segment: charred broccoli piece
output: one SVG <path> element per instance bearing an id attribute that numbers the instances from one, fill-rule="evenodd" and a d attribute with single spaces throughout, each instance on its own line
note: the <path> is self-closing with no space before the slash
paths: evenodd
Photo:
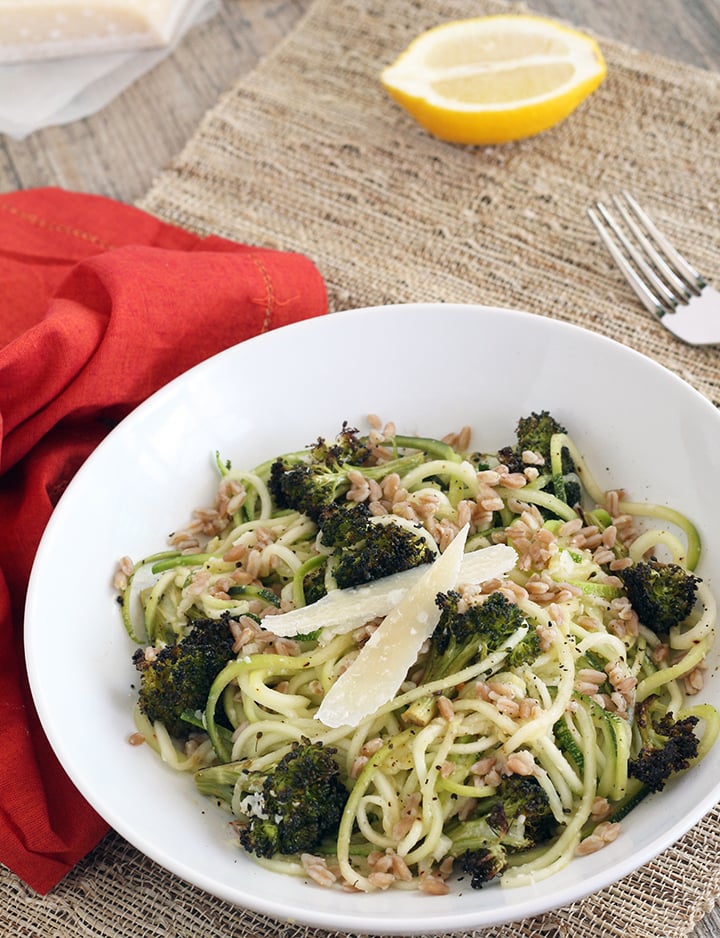
<path id="1" fill-rule="evenodd" d="M 331 443 L 320 436 L 303 456 L 278 457 L 271 466 L 269 484 L 271 492 L 279 507 L 297 509 L 316 521 L 323 509 L 331 505 L 350 488 L 346 472 L 363 467 L 371 454 L 366 443 L 359 435 L 357 430 L 344 423 L 340 432 Z"/>
<path id="2" fill-rule="evenodd" d="M 332 549 L 303 577 L 303 594 L 306 605 L 316 601 L 326 594 L 326 566 L 329 559 L 334 580 L 339 588 L 349 588 L 430 562 L 435 558 L 435 553 L 420 534 L 396 523 L 372 523 L 367 505 L 363 503 L 349 503 L 345 505 L 333 504 L 321 512 L 317 520 L 323 547 Z"/>
<path id="3" fill-rule="evenodd" d="M 213 680 L 226 664 L 234 657 L 233 648 L 234 641 L 227 616 L 219 619 L 196 619 L 189 634 L 161 648 L 149 657 L 143 649 L 138 649 L 132 658 L 142 677 L 138 697 L 139 708 L 151 722 L 160 721 L 172 736 L 182 738 L 189 734 L 192 726 L 183 719 L 183 713 L 204 709 Z"/>
<path id="4" fill-rule="evenodd" d="M 388 576 L 433 561 L 435 554 L 424 539 L 399 525 L 390 523 L 378 524 L 369 523 L 364 538 L 349 549 L 345 548 L 339 556 L 333 571 L 336 583 L 341 588 L 348 588 Z"/>
<path id="5" fill-rule="evenodd" d="M 399 524 L 391 522 L 371 522 L 369 510 L 364 502 L 345 506 L 333 506 L 323 511 L 318 520 L 323 547 L 339 548 L 332 556 L 332 573 L 339 588 L 349 588 L 427 563 L 432 562 L 436 555 L 424 537 Z"/>
<path id="6" fill-rule="evenodd" d="M 240 822 L 239 839 L 244 850 L 266 859 L 277 854 L 289 855 L 313 851 L 328 837 L 337 832 L 348 795 L 333 748 L 304 739 L 294 742 L 289 752 L 274 765 L 260 771 L 253 771 L 249 760 L 213 766 L 195 772 L 195 781 L 199 792 L 229 805 L 236 803 Z"/>
<path id="7" fill-rule="evenodd" d="M 320 530 L 323 547 L 333 548 L 338 547 L 344 548 L 356 546 L 365 540 L 370 523 L 370 511 L 365 501 L 341 506 L 334 504 L 323 510 L 318 518 L 318 526 Z"/>
<path id="8" fill-rule="evenodd" d="M 492 880 L 502 874 L 508 865 L 507 850 L 501 843 L 489 841 L 488 843 L 464 854 L 461 859 L 462 872 L 470 874 L 470 884 L 473 889 L 479 889 Z"/>
<path id="9" fill-rule="evenodd" d="M 280 508 L 296 509 L 309 517 L 316 522 L 322 511 L 346 493 L 350 487 L 346 473 L 303 462 L 288 463 L 281 458 L 272 463 L 269 485 L 270 490 Z"/>
<path id="10" fill-rule="evenodd" d="M 635 722 L 640 734 L 641 746 L 637 756 L 628 762 L 628 775 L 639 780 L 648 789 L 653 792 L 662 790 L 672 774 L 688 769 L 692 759 L 697 756 L 699 741 L 693 730 L 700 720 L 692 715 L 676 721 L 668 712 L 656 716 L 653 712 L 656 707 L 657 698 L 652 696 L 637 705 Z"/>
<path id="11" fill-rule="evenodd" d="M 369 479 L 380 479 L 393 472 L 405 472 L 421 463 L 424 458 L 423 453 L 413 453 L 374 464 L 366 441 L 358 435 L 358 431 L 343 424 L 342 430 L 332 443 L 321 437 L 304 453 L 280 457 L 273 462 L 270 468 L 269 485 L 270 491 L 278 507 L 300 511 L 317 522 L 322 512 L 333 505 L 346 503 L 345 497 L 351 486 L 348 475 L 353 469 Z"/>
<path id="12" fill-rule="evenodd" d="M 562 501 L 571 506 L 579 504 L 581 500 L 581 487 L 575 472 L 575 466 L 567 447 L 560 450 L 560 459 L 554 462 L 551 453 L 551 443 L 554 435 L 567 433 L 566 429 L 546 409 L 518 419 L 515 432 L 516 440 L 515 445 L 503 447 L 498 453 L 499 461 L 507 465 L 511 472 L 521 472 L 526 468 L 522 454 L 526 451 L 530 451 L 544 458 L 546 470 L 550 472 L 550 479 L 545 487 Z"/>
<path id="13" fill-rule="evenodd" d="M 566 428 L 559 423 L 546 409 L 540 412 L 533 412 L 528 416 L 520 418 L 516 427 L 517 446 L 516 450 L 520 452 L 531 451 L 543 457 L 546 464 L 550 466 L 551 456 L 551 443 L 553 435 L 567 433 Z M 573 471 L 574 465 L 566 451 L 563 456 L 563 472 Z"/>
<path id="14" fill-rule="evenodd" d="M 342 424 L 341 431 L 332 442 L 328 442 L 325 438 L 319 437 L 310 450 L 311 462 L 316 465 L 323 465 L 330 469 L 338 469 L 348 464 L 357 465 L 363 465 L 368 459 L 370 455 L 370 450 L 366 441 L 360 436 L 358 429 L 349 427 L 346 421 Z"/>
<path id="15" fill-rule="evenodd" d="M 642 623 L 660 636 L 666 636 L 671 628 L 684 621 L 691 612 L 696 600 L 697 585 L 701 580 L 678 564 L 650 560 L 637 562 L 620 573 L 630 602 Z"/>
<path id="16" fill-rule="evenodd" d="M 558 826 L 545 793 L 535 777 L 512 775 L 503 779 L 493 796 L 479 801 L 475 814 L 468 819 L 450 826 L 447 832 L 452 842 L 449 854 L 461 860 L 462 869 L 471 875 L 471 887 L 478 889 L 503 872 L 507 867 L 509 854 L 542 844 L 554 837 Z"/>
<path id="17" fill-rule="evenodd" d="M 464 605 L 459 592 L 438 593 L 436 602 L 440 610 L 440 617 L 433 633 L 423 672 L 423 683 L 430 683 L 462 670 L 475 660 L 501 648 L 508 639 L 528 623 L 517 605 L 498 592 L 492 593 L 481 603 Z M 514 666 L 534 659 L 541 650 L 536 630 L 530 627 L 526 636 L 509 652 L 509 665 Z M 425 726 L 433 716 L 435 704 L 433 696 L 428 696 L 415 701 L 403 714 L 403 721 Z"/>

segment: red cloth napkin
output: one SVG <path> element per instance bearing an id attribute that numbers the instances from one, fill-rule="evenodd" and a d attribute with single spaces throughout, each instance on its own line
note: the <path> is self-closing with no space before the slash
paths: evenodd
<path id="1" fill-rule="evenodd" d="M 323 279 L 310 261 L 299 255 L 239 245 L 216 237 L 201 238 L 136 209 L 101 197 L 48 188 L 0 195 L 0 525 L 0 728 L 3 756 L 0 762 L 0 861 L 40 893 L 48 892 L 100 839 L 108 828 L 70 783 L 45 738 L 32 703 L 23 662 L 22 619 L 27 583 L 39 539 L 57 500 L 78 467 L 113 426 L 152 392 L 200 361 L 255 334 L 328 311 Z"/>

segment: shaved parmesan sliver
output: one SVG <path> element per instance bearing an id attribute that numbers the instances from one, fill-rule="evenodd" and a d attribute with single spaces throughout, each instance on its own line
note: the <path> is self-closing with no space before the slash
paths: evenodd
<path id="1" fill-rule="evenodd" d="M 263 623 L 266 628 L 281 637 L 310 634 L 322 628 L 320 640 L 324 645 L 336 635 L 349 632 L 378 617 L 386 616 L 427 571 L 427 566 L 423 565 L 357 587 L 334 590 L 313 604 L 266 618 Z M 502 577 L 517 564 L 517 554 L 510 546 L 498 544 L 464 554 L 457 579 L 450 587 L 455 588 L 468 584 L 478 584 L 497 577 Z"/>
<path id="2" fill-rule="evenodd" d="M 434 630 L 439 619 L 440 611 L 435 601 L 437 594 L 453 588 L 459 574 L 468 528 L 467 524 L 441 555 L 424 571 L 422 576 L 406 593 L 368 640 L 353 663 L 330 688 L 319 707 L 316 718 L 328 727 L 358 726 L 362 721 L 395 696 L 409 669 L 416 660 L 421 647 Z"/>

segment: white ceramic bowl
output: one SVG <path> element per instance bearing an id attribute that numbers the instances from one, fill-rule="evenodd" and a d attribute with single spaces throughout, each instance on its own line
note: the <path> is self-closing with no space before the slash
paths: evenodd
<path id="1" fill-rule="evenodd" d="M 135 673 L 111 584 L 115 563 L 124 554 L 139 557 L 163 546 L 165 535 L 187 520 L 193 507 L 209 502 L 216 484 L 212 464 L 215 451 L 245 467 L 338 431 L 343 419 L 364 428 L 369 412 L 396 422 L 400 432 L 440 435 L 470 423 L 476 449 L 493 449 L 510 442 L 519 415 L 547 408 L 571 431 L 602 486 L 625 486 L 635 499 L 650 499 L 678 507 L 698 523 L 705 544 L 700 573 L 711 586 L 720 579 L 720 501 L 708 497 L 720 477 L 720 413 L 690 386 L 649 359 L 595 334 L 554 320 L 515 311 L 468 306 L 426 304 L 364 309 L 335 314 L 271 332 L 221 353 L 169 384 L 124 420 L 81 468 L 54 511 L 38 552 L 28 595 L 25 634 L 30 681 L 44 728 L 63 766 L 88 801 L 127 841 L 179 876 L 228 901 L 280 919 L 354 932 L 402 935 L 481 928 L 538 914 L 570 903 L 613 882 L 645 863 L 682 835 L 720 799 L 720 746 L 678 784 L 646 800 L 626 821 L 618 841 L 535 886 L 509 890 L 493 884 L 475 892 L 462 883 L 442 898 L 401 891 L 365 895 L 329 890 L 263 870 L 241 853 L 227 835 L 226 818 L 195 792 L 192 778 L 168 770 L 148 747 L 129 746 Z M 702 699 L 720 705 L 720 677 L 712 666 Z"/>

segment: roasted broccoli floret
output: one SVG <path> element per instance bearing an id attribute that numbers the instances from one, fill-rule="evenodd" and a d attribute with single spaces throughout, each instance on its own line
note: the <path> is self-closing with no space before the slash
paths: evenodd
<path id="1" fill-rule="evenodd" d="M 536 779 L 531 776 L 512 775 L 503 779 L 492 797 L 480 800 L 475 814 L 468 819 L 449 826 L 447 831 L 452 843 L 448 854 L 460 860 L 463 871 L 470 874 L 472 887 L 477 889 L 503 872 L 508 864 L 508 856 L 514 852 L 542 844 L 554 836 L 558 826 L 545 793 Z"/>
<path id="2" fill-rule="evenodd" d="M 560 458 L 553 461 L 551 444 L 553 436 L 557 434 L 566 434 L 566 430 L 546 409 L 519 419 L 515 430 L 516 440 L 515 445 L 503 447 L 498 453 L 499 461 L 507 465 L 511 472 L 522 472 L 526 467 L 523 457 L 524 452 L 529 451 L 541 456 L 544 461 L 545 471 L 551 475 L 545 488 L 566 504 L 574 506 L 581 502 L 581 487 L 575 472 L 575 466 L 567 447 L 560 450 Z M 544 509 L 545 515 L 549 511 Z"/>
<path id="3" fill-rule="evenodd" d="M 365 502 L 351 502 L 345 505 L 333 504 L 321 512 L 317 521 L 321 536 L 323 548 L 343 548 L 356 546 L 365 540 L 370 524 L 370 510 Z"/>
<path id="4" fill-rule="evenodd" d="M 334 504 L 322 511 L 317 520 L 323 549 L 329 549 L 325 555 L 319 555 L 319 565 L 315 565 L 303 576 L 303 598 L 306 605 L 321 598 L 326 593 L 326 565 L 330 563 L 332 576 L 338 588 L 349 588 L 397 573 L 434 560 L 436 555 L 422 534 L 397 523 L 387 521 L 372 523 L 367 505 L 363 502 Z"/>
<path id="5" fill-rule="evenodd" d="M 374 523 L 367 519 L 363 525 L 359 524 L 352 535 L 335 543 L 343 548 L 334 555 L 332 572 L 338 587 L 344 589 L 385 577 L 433 561 L 436 555 L 424 537 L 403 526 L 392 522 Z M 321 528 L 324 538 L 325 528 Z"/>
<path id="6" fill-rule="evenodd" d="M 227 617 L 216 619 L 199 619 L 194 621 L 191 631 L 184 637 L 155 651 L 149 656 L 144 649 L 138 649 L 132 658 L 141 675 L 138 702 L 139 708 L 151 722 L 160 721 L 171 735 L 182 738 L 189 734 L 192 726 L 182 718 L 183 713 L 204 709 L 212 681 L 233 656 L 233 638 Z"/>
<path id="7" fill-rule="evenodd" d="M 552 437 L 556 434 L 566 434 L 566 429 L 546 410 L 539 412 L 532 412 L 529 416 L 520 418 L 516 426 L 517 450 L 521 453 L 525 451 L 531 451 L 543 457 L 547 465 L 550 465 Z M 574 467 L 568 453 L 564 453 L 563 470 L 567 472 L 571 471 Z"/>
<path id="8" fill-rule="evenodd" d="M 677 564 L 650 560 L 637 562 L 620 573 L 630 602 L 642 623 L 661 637 L 666 636 L 671 628 L 685 620 L 692 610 L 695 603 L 697 588 L 700 579 Z"/>
<path id="9" fill-rule="evenodd" d="M 462 670 L 476 659 L 501 648 L 508 639 L 528 623 L 517 605 L 498 592 L 492 593 L 481 603 L 466 604 L 458 592 L 439 593 L 436 602 L 440 610 L 440 617 L 432 636 L 424 667 L 422 683 L 430 683 Z M 515 666 L 535 658 L 541 649 L 535 628 L 530 628 L 526 636 L 509 652 L 509 665 Z M 434 697 L 428 696 L 415 701 L 403 714 L 403 721 L 419 725 L 426 725 L 434 714 Z"/>
<path id="10" fill-rule="evenodd" d="M 313 464 L 324 464 L 328 469 L 339 468 L 348 464 L 361 465 L 367 461 L 370 455 L 370 450 L 366 441 L 359 434 L 358 429 L 349 427 L 347 422 L 343 422 L 341 431 L 332 442 L 328 442 L 325 438 L 319 437 L 310 450 L 310 456 Z"/>
<path id="11" fill-rule="evenodd" d="M 236 807 L 240 844 L 246 851 L 268 859 L 276 854 L 289 855 L 313 851 L 328 837 L 337 832 L 348 795 L 333 748 L 304 739 L 293 743 L 291 750 L 276 764 L 259 772 L 252 769 L 252 759 L 204 768 L 195 773 L 196 786 L 201 793 Z"/>
<path id="12" fill-rule="evenodd" d="M 304 456 L 279 457 L 271 466 L 269 483 L 271 492 L 280 508 L 291 508 L 302 512 L 314 520 L 318 518 L 323 509 L 331 505 L 349 489 L 348 471 L 362 467 L 369 457 L 370 451 L 356 429 L 348 427 L 345 422 L 340 432 L 332 443 L 320 436 Z"/>
<path id="13" fill-rule="evenodd" d="M 670 776 L 689 767 L 691 760 L 697 756 L 699 741 L 693 730 L 700 720 L 692 715 L 676 721 L 670 714 L 655 715 L 657 698 L 652 696 L 637 705 L 635 722 L 640 734 L 641 747 L 636 757 L 628 762 L 628 775 L 637 779 L 651 791 L 659 791 L 663 789 Z"/>
<path id="14" fill-rule="evenodd" d="M 369 479 L 379 480 L 394 472 L 402 474 L 422 463 L 425 457 L 422 452 L 413 452 L 376 463 L 366 441 L 358 435 L 358 431 L 343 424 L 342 431 L 332 443 L 320 438 L 304 453 L 280 457 L 273 462 L 270 468 L 269 488 L 278 507 L 298 510 L 317 522 L 322 512 L 334 504 L 347 504 L 346 496 L 352 485 L 347 474 L 354 471 Z"/>
<path id="15" fill-rule="evenodd" d="M 470 884 L 473 889 L 479 889 L 492 880 L 502 874 L 508 865 L 507 850 L 500 842 L 489 840 L 487 843 L 462 855 L 461 862 L 462 871 L 470 875 Z"/>

